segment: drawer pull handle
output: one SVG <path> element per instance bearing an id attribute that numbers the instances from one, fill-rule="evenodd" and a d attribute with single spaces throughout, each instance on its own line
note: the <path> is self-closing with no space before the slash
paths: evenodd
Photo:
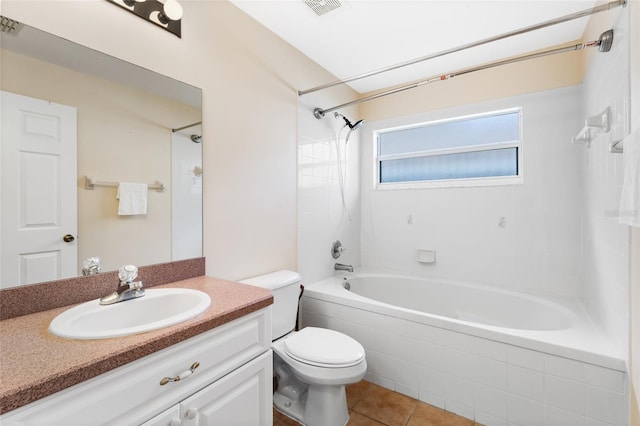
<path id="1" fill-rule="evenodd" d="M 194 372 L 199 366 L 199 362 L 195 362 L 191 365 L 190 369 L 183 372 L 177 376 L 173 377 L 165 377 L 160 381 L 160 385 L 165 385 L 170 382 L 175 382 L 179 381 L 184 380 L 191 376 Z"/>

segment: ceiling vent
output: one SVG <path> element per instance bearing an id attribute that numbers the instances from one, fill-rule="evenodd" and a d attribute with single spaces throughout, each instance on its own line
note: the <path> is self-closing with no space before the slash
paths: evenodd
<path id="1" fill-rule="evenodd" d="M 19 22 L 14 20 L 0 15 L 0 31 L 3 33 L 15 35 L 19 32 L 23 25 Z"/>
<path id="2" fill-rule="evenodd" d="M 308 6 L 319 16 L 323 15 L 342 6 L 339 0 L 305 0 L 306 5 Z"/>

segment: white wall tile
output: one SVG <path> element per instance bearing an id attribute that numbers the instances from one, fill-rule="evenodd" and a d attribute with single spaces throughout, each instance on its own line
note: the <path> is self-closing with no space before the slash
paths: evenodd
<path id="1" fill-rule="evenodd" d="M 585 421 L 585 426 L 612 426 L 611 424 L 604 422 L 588 417 L 587 417 Z"/>
<path id="2" fill-rule="evenodd" d="M 615 40 L 611 51 L 605 55 L 593 55 L 583 84 L 584 90 L 583 106 L 585 118 L 600 112 L 609 106 L 612 123 L 611 131 L 595 138 L 590 148 L 586 150 L 583 166 L 584 181 L 582 210 L 583 214 L 584 256 L 583 264 L 585 269 L 584 290 L 586 305 L 610 338 L 614 347 L 625 357 L 628 352 L 628 275 L 628 254 L 629 248 L 628 227 L 620 226 L 617 221 L 621 180 L 620 167 L 622 155 L 608 153 L 608 143 L 617 140 L 629 131 L 629 12 L 627 7 L 615 12 L 614 36 Z"/>
<path id="3" fill-rule="evenodd" d="M 615 425 L 623 426 L 627 417 L 627 409 L 626 398 L 624 394 L 610 391 L 592 386 L 589 386 L 587 400 L 587 415 L 589 417 Z"/>
<path id="4" fill-rule="evenodd" d="M 361 156 L 362 224 L 362 264 L 404 271 L 408 273 L 485 283 L 517 290 L 544 291 L 557 294 L 578 296 L 581 291 L 580 221 L 576 221 L 581 200 L 580 157 L 578 148 L 569 142 L 580 126 L 579 108 L 581 87 L 572 87 L 493 101 L 475 105 L 462 106 L 427 114 L 370 122 L 363 127 Z M 524 151 L 524 184 L 513 186 L 409 191 L 372 191 L 373 131 L 377 129 L 448 116 L 456 116 L 512 107 L 523 106 Z M 438 251 L 436 264 L 426 266 L 415 262 L 415 249 L 428 246 Z M 498 217 L 506 217 L 507 225 L 504 229 L 497 226 Z M 412 225 L 407 223 L 408 214 L 413 217 Z M 467 242 L 463 245 L 457 244 L 462 240 Z"/>
<path id="5" fill-rule="evenodd" d="M 507 393 L 503 391 L 490 387 L 475 383 L 475 407 L 477 410 L 490 415 L 495 418 L 498 418 L 506 421 L 507 415 Z"/>
<path id="6" fill-rule="evenodd" d="M 420 391 L 419 389 L 407 386 L 401 383 L 396 383 L 395 386 L 395 391 L 415 399 L 419 399 L 420 395 Z"/>
<path id="7" fill-rule="evenodd" d="M 500 419 L 480 411 L 476 411 L 475 422 L 482 425 L 487 426 L 509 426 L 509 423 L 504 419 Z"/>
<path id="8" fill-rule="evenodd" d="M 446 377 L 445 390 L 445 395 L 447 402 L 451 401 L 457 404 L 472 407 L 474 406 L 474 388 L 472 380 L 466 380 L 456 376 L 449 376 Z"/>
<path id="9" fill-rule="evenodd" d="M 586 417 L 578 414 L 553 407 L 546 407 L 545 418 L 544 426 L 585 426 L 586 421 Z"/>
<path id="10" fill-rule="evenodd" d="M 419 400 L 421 401 L 442 409 L 445 409 L 445 404 L 446 400 L 443 396 L 437 395 L 432 394 L 426 391 L 420 390 Z"/>
<path id="11" fill-rule="evenodd" d="M 440 397 L 444 399 L 446 395 L 446 384 L 448 376 L 440 371 L 424 366 L 418 370 L 417 374 L 420 379 L 420 387 L 421 393 L 425 392 L 431 395 Z"/>
<path id="12" fill-rule="evenodd" d="M 589 384 L 605 389 L 620 393 L 624 393 L 626 388 L 626 375 L 619 371 L 588 364 L 586 368 L 587 374 L 587 379 Z"/>
<path id="13" fill-rule="evenodd" d="M 544 388 L 544 402 L 549 405 L 582 415 L 586 415 L 587 391 L 587 384 L 573 381 L 550 375 L 546 375 Z"/>
<path id="14" fill-rule="evenodd" d="M 472 407 L 467 406 L 460 404 L 453 401 L 447 400 L 445 403 L 445 410 L 459 415 L 466 418 L 473 419 L 474 415 L 474 411 Z"/>
<path id="15" fill-rule="evenodd" d="M 518 347 L 514 346 L 509 346 L 507 352 L 507 360 L 509 364 L 518 366 L 537 371 L 542 372 L 544 371 L 545 359 L 545 355 L 542 353 Z"/>
<path id="16" fill-rule="evenodd" d="M 583 383 L 588 383 L 587 372 L 587 364 L 570 359 L 551 355 L 547 355 L 545 358 L 545 372 L 549 374 Z"/>
<path id="17" fill-rule="evenodd" d="M 365 377 L 365 381 L 366 380 L 377 385 L 384 387 L 391 390 L 394 390 L 394 382 L 391 380 L 385 377 L 380 376 L 372 372 L 367 371 L 367 373 Z"/>
<path id="18" fill-rule="evenodd" d="M 544 374 L 542 373 L 516 366 L 510 365 L 508 367 L 508 391 L 516 395 L 537 401 L 544 401 Z"/>
<path id="19" fill-rule="evenodd" d="M 544 424 L 544 405 L 541 403 L 527 399 L 518 397 L 510 394 L 508 398 L 507 419 L 508 421 L 522 426 L 539 426 Z"/>
<path id="20" fill-rule="evenodd" d="M 507 390 L 507 364 L 504 362 L 494 360 L 480 357 L 475 357 L 474 376 L 475 381 L 481 384 L 502 390 Z"/>

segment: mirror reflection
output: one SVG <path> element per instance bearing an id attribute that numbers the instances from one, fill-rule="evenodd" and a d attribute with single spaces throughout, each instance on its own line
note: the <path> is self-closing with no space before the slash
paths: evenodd
<path id="1" fill-rule="evenodd" d="M 202 256 L 202 181 L 201 90 L 183 83 L 24 25 L 14 34 L 2 33 L 1 50 L 2 129 L 0 227 L 0 289 L 80 275 L 84 259 L 99 257 L 103 273 L 126 264 L 145 265 Z"/>

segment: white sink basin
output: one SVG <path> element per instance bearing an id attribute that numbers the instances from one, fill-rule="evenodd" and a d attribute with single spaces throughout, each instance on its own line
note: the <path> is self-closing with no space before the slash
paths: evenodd
<path id="1" fill-rule="evenodd" d="M 195 317 L 206 310 L 211 302 L 209 295 L 197 290 L 176 288 L 166 289 L 147 289 L 145 296 L 109 305 L 99 305 L 98 299 L 81 304 L 62 312 L 51 321 L 49 328 L 50 332 L 61 337 L 76 339 L 99 339 L 130 335 L 146 332 L 177 324 Z"/>

